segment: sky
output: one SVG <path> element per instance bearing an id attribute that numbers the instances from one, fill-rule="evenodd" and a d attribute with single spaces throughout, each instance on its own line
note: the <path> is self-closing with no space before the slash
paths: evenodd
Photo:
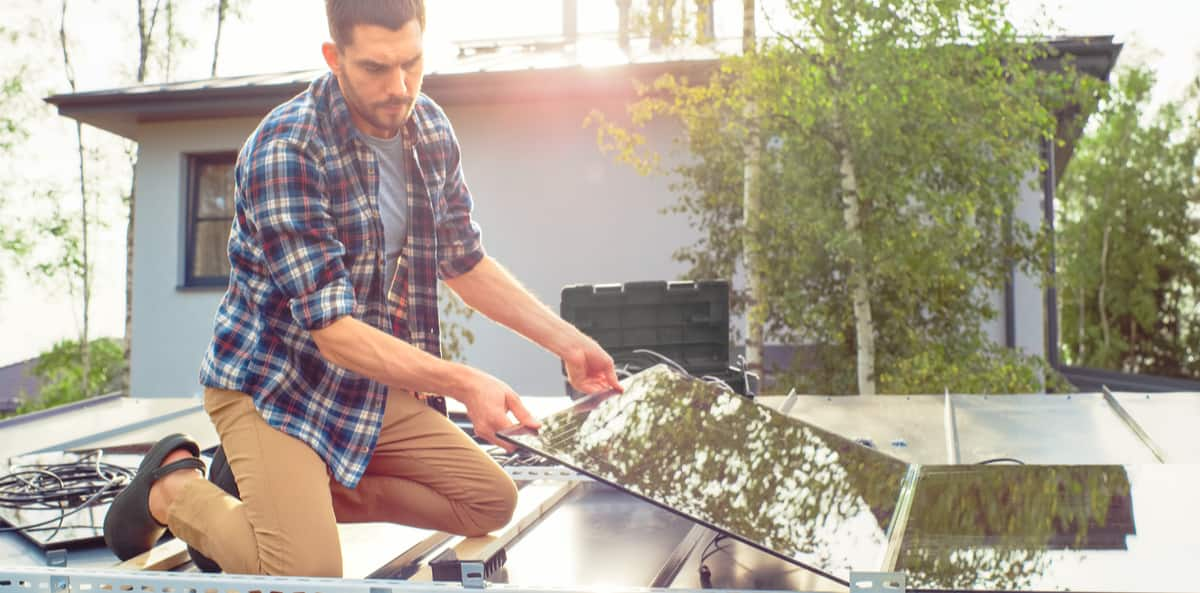
<path id="1" fill-rule="evenodd" d="M 1114 35 L 1125 47 L 1118 66 L 1146 65 L 1158 72 L 1157 103 L 1179 97 L 1200 70 L 1200 38 L 1193 23 L 1200 22 L 1200 0 L 1011 0 L 1011 17 L 1025 30 L 1050 18 L 1056 32 L 1073 35 Z M 321 0 L 243 0 L 241 17 L 228 22 L 223 32 L 218 76 L 229 76 L 323 68 L 318 45 L 328 37 Z M 32 200 L 30 196 L 52 190 L 69 197 L 77 172 L 73 122 L 54 115 L 52 110 L 32 98 L 19 107 L 35 128 L 27 141 L 0 163 L 0 198 L 7 198 L 7 206 L 0 214 L 0 224 L 12 224 L 32 208 L 45 210 L 50 200 Z M 78 335 L 81 319 L 78 302 L 63 283 L 28 278 L 16 262 L 0 260 L 0 366 L 36 356 L 59 340 Z M 523 37 L 556 33 L 561 25 L 561 0 L 428 0 L 427 52 L 431 69 L 454 58 L 457 41 Z M 127 86 L 132 79 L 132 58 L 136 53 L 132 0 L 70 0 L 67 23 L 78 87 L 82 91 Z M 40 0 L 7 0 L 0 4 L 0 30 L 23 32 L 15 55 L 25 55 L 28 85 L 38 97 L 68 91 L 57 46 L 58 3 Z M 120 336 L 123 332 L 124 298 L 124 223 L 118 223 L 93 231 L 94 277 L 91 336 Z M 209 78 L 216 18 L 206 8 L 210 0 L 181 0 L 180 28 L 192 41 L 172 65 L 174 81 Z M 128 143 L 103 132 L 85 129 L 85 141 L 102 149 L 108 158 L 93 168 L 99 209 L 116 222 L 122 210 L 117 198 L 129 185 Z M 615 30 L 616 12 L 613 0 L 579 0 L 580 34 L 596 34 Z M 718 36 L 734 37 L 740 33 L 741 0 L 716 0 Z M 0 66 L 0 74 L 8 74 L 21 64 L 11 60 Z M 64 212 L 74 209 L 77 198 L 64 200 Z M 768 11 L 779 0 L 758 0 Z"/>

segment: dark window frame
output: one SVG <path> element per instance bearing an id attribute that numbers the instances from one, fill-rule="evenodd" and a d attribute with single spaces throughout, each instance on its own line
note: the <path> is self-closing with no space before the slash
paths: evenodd
<path id="1" fill-rule="evenodd" d="M 183 263 L 183 283 L 181 288 L 217 288 L 224 289 L 228 284 L 228 276 L 198 276 L 192 273 L 194 268 L 198 222 L 229 221 L 233 217 L 199 217 L 199 188 L 201 167 L 208 165 L 231 165 L 235 163 L 237 155 L 236 151 L 219 151 L 221 152 L 191 153 L 185 155 L 187 176 L 185 201 L 186 205 L 185 238 L 185 255 Z"/>

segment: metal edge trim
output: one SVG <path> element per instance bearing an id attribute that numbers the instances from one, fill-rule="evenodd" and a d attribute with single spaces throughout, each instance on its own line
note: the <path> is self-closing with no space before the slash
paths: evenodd
<path id="1" fill-rule="evenodd" d="M 947 463 L 954 465 L 961 464 L 961 458 L 955 408 L 953 401 L 953 396 L 949 393 L 947 388 L 945 393 L 944 408 L 944 430 L 946 443 L 947 457 Z"/>
<path id="2" fill-rule="evenodd" d="M 921 464 L 913 463 L 909 467 L 900 489 L 900 493 L 897 500 L 896 512 L 889 526 L 887 537 L 888 541 L 879 570 L 883 572 L 895 572 L 898 561 L 900 550 L 913 504 L 915 500 L 916 489 L 922 468 Z"/>
<path id="3" fill-rule="evenodd" d="M 1166 455 L 1158 445 L 1132 416 L 1128 412 L 1115 397 L 1106 385 L 1102 385 L 1102 392 L 1104 399 L 1108 404 L 1110 408 L 1153 455 L 1157 459 L 1159 463 L 1168 463 Z"/>

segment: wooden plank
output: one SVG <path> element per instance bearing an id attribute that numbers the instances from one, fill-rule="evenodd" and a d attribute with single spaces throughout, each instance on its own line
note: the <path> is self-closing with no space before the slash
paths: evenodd
<path id="1" fill-rule="evenodd" d="M 461 538 L 454 550 L 460 559 L 488 558 L 516 538 L 571 491 L 579 483 L 572 481 L 534 482 L 518 490 L 518 503 L 512 520 L 496 534 L 472 538 Z M 126 570 L 172 570 L 190 562 L 186 543 L 176 537 L 120 564 L 116 568 Z M 410 551 L 424 555 L 450 540 L 454 537 L 438 532 L 429 536 Z M 422 566 L 410 580 L 431 580 L 431 574 L 427 566 Z M 396 560 L 406 559 L 407 553 Z"/>
<path id="2" fill-rule="evenodd" d="M 371 579 L 405 579 L 412 575 L 405 574 L 413 566 L 432 552 L 449 542 L 456 536 L 452 534 L 438 531 L 433 533 L 407 550 L 401 555 L 369 574 L 366 578 Z"/>
<path id="3" fill-rule="evenodd" d="M 187 544 L 178 538 L 173 538 L 168 541 L 158 545 L 146 552 L 118 564 L 116 568 L 126 570 L 144 570 L 167 571 L 178 567 L 190 561 L 190 557 L 187 550 Z"/>
<path id="4" fill-rule="evenodd" d="M 472 560 L 484 561 L 513 541 L 548 512 L 580 483 L 576 481 L 556 481 L 552 482 L 534 482 L 519 490 L 517 506 L 509 523 L 493 534 L 470 538 L 462 538 L 452 549 L 459 560 L 473 561 Z M 413 581 L 432 581 L 432 571 L 426 563 L 408 580 Z"/>

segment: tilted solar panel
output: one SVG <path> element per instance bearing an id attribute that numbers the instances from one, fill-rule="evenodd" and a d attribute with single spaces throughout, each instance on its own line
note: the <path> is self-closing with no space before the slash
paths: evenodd
<path id="1" fill-rule="evenodd" d="M 539 432 L 520 429 L 500 433 L 502 437 L 781 558 L 846 583 L 851 570 L 903 570 L 909 590 L 1066 591 L 1195 591 L 1195 583 L 1186 575 L 1200 554 L 1200 515 L 1193 500 L 1200 489 L 1200 466 L 994 466 L 910 465 L 805 422 L 782 415 L 710 383 L 677 374 L 661 365 L 626 380 L 626 393 L 593 395 L 545 419 Z"/>

